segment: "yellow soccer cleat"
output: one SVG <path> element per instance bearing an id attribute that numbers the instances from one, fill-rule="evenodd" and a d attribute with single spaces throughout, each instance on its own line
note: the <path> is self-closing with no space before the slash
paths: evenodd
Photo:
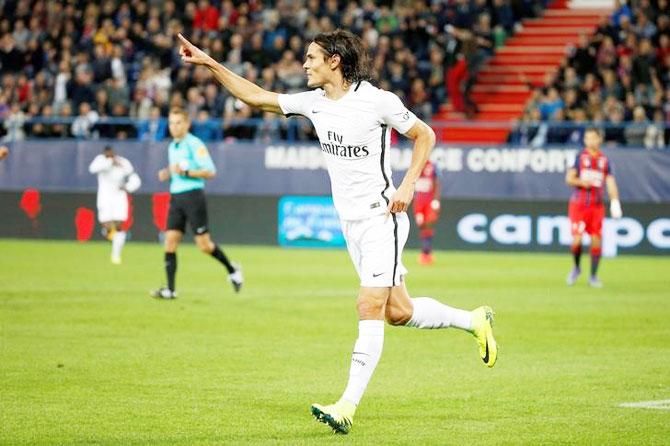
<path id="1" fill-rule="evenodd" d="M 487 306 L 481 306 L 471 312 L 472 316 L 473 333 L 478 343 L 480 356 L 485 364 L 489 367 L 493 367 L 496 363 L 498 350 L 496 342 L 493 335 L 493 310 Z"/>
<path id="2" fill-rule="evenodd" d="M 325 406 L 315 403 L 311 405 L 311 412 L 316 419 L 318 421 L 328 425 L 332 429 L 334 433 L 347 434 L 351 428 L 353 423 L 353 418 L 356 408 L 354 405 L 346 401 L 341 400 L 332 405 Z"/>

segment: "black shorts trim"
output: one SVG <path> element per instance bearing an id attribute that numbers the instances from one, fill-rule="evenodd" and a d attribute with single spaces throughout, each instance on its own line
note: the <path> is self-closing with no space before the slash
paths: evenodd
<path id="1" fill-rule="evenodd" d="M 380 165 L 383 178 L 385 182 L 385 188 L 380 192 L 388 207 L 389 201 L 385 194 L 390 185 L 390 181 L 384 170 L 384 164 L 386 148 L 386 140 L 387 126 L 382 124 Z M 398 224 L 396 215 L 392 213 L 392 216 L 394 224 L 394 262 L 392 282 L 392 286 L 396 286 L 396 275 L 398 264 Z"/>

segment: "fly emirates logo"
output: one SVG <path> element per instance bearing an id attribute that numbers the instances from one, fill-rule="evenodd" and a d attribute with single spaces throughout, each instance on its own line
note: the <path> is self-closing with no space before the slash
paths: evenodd
<path id="1" fill-rule="evenodd" d="M 322 151 L 331 155 L 338 156 L 344 158 L 362 158 L 369 155 L 369 151 L 367 146 L 344 145 L 342 136 L 333 131 L 327 131 L 327 142 L 320 141 Z"/>

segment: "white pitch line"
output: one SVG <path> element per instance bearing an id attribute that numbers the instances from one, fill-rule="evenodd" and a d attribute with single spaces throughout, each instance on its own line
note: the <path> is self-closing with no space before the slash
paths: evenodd
<path id="1" fill-rule="evenodd" d="M 639 402 L 635 402 L 625 403 L 619 404 L 619 407 L 630 408 L 642 408 L 647 409 L 666 410 L 670 410 L 670 399 L 666 400 L 647 401 Z"/>

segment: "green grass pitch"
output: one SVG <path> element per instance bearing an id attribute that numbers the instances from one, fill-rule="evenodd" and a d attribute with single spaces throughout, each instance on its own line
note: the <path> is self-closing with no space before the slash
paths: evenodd
<path id="1" fill-rule="evenodd" d="M 457 307 L 472 308 L 487 302 L 496 309 L 496 334 L 501 347 L 497 367 L 488 370 L 480 361 L 472 336 L 454 329 L 434 331 L 387 327 L 383 356 L 357 414 L 349 437 L 335 436 L 311 418 L 309 407 L 312 402 L 331 403 L 339 397 L 347 379 L 350 353 L 357 333 L 355 309 L 356 277 L 345 251 L 293 250 L 265 247 L 224 247 L 232 257 L 243 262 L 247 281 L 241 294 L 234 295 L 221 266 L 188 244 L 180 248 L 177 283 L 181 298 L 175 301 L 155 301 L 147 292 L 163 282 L 162 251 L 158 244 L 128 243 L 120 268 L 109 265 L 109 245 L 102 243 L 0 241 L 0 445 L 68 445 L 115 444 L 124 445 L 305 444 L 324 445 L 625 444 L 645 445 L 670 443 L 670 410 L 619 408 L 620 403 L 670 399 L 670 259 L 661 257 L 626 257 L 603 260 L 601 276 L 606 288 L 592 291 L 583 280 L 571 290 L 563 284 L 571 256 L 561 255 L 438 252 L 436 266 L 418 267 L 415 252 L 406 252 L 409 291 L 415 296 L 431 296 Z"/>

